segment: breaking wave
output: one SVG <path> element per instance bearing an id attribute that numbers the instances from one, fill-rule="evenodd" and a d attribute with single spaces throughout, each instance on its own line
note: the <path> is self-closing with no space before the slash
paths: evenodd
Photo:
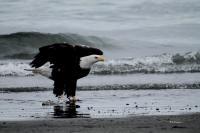
<path id="1" fill-rule="evenodd" d="M 98 75 L 119 74 L 141 73 L 173 73 L 194 72 L 200 72 L 200 52 L 188 52 L 190 53 L 182 54 L 177 54 L 173 55 L 169 54 L 164 54 L 156 56 L 143 57 L 139 58 L 125 58 L 113 60 L 108 60 L 107 62 L 103 63 L 98 63 L 94 65 L 92 69 L 91 74 Z M 33 76 L 33 75 L 30 71 L 26 71 L 23 69 L 28 69 L 30 68 L 29 64 L 30 60 L 5 60 L 0 62 L 0 76 Z"/>
<path id="2" fill-rule="evenodd" d="M 102 48 L 105 47 L 110 47 L 112 46 L 109 39 L 105 38 L 101 38 L 96 36 L 85 36 L 77 34 L 72 34 L 68 33 L 64 34 L 52 34 L 48 33 L 30 32 L 17 32 L 19 33 L 14 33 L 6 35 L 0 35 L 0 58 L 3 59 L 29 59 L 33 57 L 38 51 L 38 48 L 42 46 L 49 45 L 55 43 L 60 43 L 64 42 L 72 44 L 81 44 L 96 47 Z"/>
<path id="3" fill-rule="evenodd" d="M 13 61 L 7 60 L 9 61 L 5 60 L 7 61 L 1 61 L 0 64 L 0 76 L 33 76 L 33 75 L 30 71 L 26 71 L 23 69 L 29 69 L 30 67 L 28 62 L 30 61 L 19 61 L 11 60 Z"/>
<path id="4" fill-rule="evenodd" d="M 97 74 L 121 74 L 140 73 L 170 73 L 189 72 L 200 72 L 200 53 L 198 52 L 190 52 L 182 55 L 180 54 L 170 55 L 172 54 L 164 54 L 156 56 L 137 58 L 127 58 L 116 60 L 111 60 L 103 64 L 99 64 L 94 66 L 92 72 L 90 73 Z"/>

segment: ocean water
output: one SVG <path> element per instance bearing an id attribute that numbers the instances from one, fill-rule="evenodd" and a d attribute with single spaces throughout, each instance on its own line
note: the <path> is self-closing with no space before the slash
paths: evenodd
<path id="1" fill-rule="evenodd" d="M 36 1 L 32 0 L 18 0 L 14 1 L 10 0 L 0 0 L 0 81 L 0 88 L 5 90 L 11 88 L 25 88 L 30 87 L 35 88 L 49 88 L 49 81 L 46 82 L 46 79 L 41 79 L 45 83 L 39 85 L 35 82 L 35 86 L 30 82 L 24 82 L 27 78 L 34 79 L 39 78 L 23 69 L 30 68 L 29 63 L 37 52 L 39 47 L 54 43 L 67 42 L 73 44 L 82 44 L 100 48 L 104 51 L 107 61 L 103 63 L 98 63 L 92 68 L 90 77 L 83 79 L 84 83 L 80 82 L 80 86 L 89 84 L 94 78 L 98 80 L 102 78 L 106 80 L 109 76 L 114 80 L 109 80 L 105 86 L 104 82 L 92 85 L 91 86 L 98 89 L 148 89 L 152 88 L 163 89 L 167 88 L 169 89 L 178 88 L 199 89 L 200 81 L 198 77 L 200 69 L 200 0 L 142 0 L 138 1 L 134 0 L 128 0 L 124 1 L 118 0 L 103 0 L 99 1 L 95 0 L 83 0 L 71 1 L 61 0 L 57 1 L 53 0 L 40 0 Z M 120 81 L 124 81 L 123 87 L 116 83 L 123 83 Z M 137 81 L 137 77 L 139 77 L 143 83 Z M 19 78 L 22 82 L 20 85 L 17 82 Z"/>

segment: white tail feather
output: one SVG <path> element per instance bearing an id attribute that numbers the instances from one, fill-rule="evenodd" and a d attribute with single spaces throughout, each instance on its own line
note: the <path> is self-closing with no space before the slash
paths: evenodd
<path id="1" fill-rule="evenodd" d="M 26 71 L 32 71 L 32 73 L 37 74 L 39 74 L 46 77 L 50 78 L 51 77 L 51 73 L 52 69 L 48 67 L 40 67 L 42 68 L 30 69 L 23 69 Z"/>

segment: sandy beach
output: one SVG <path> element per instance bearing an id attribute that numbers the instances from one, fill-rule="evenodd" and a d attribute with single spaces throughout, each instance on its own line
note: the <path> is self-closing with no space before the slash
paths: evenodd
<path id="1" fill-rule="evenodd" d="M 200 114 L 192 114 L 188 115 L 165 116 L 141 116 L 122 118 L 89 118 L 55 119 L 34 120 L 22 121 L 0 121 L 0 133 L 33 133 L 37 132 L 44 133 L 64 133 L 68 132 L 73 133 L 108 133 L 112 132 L 117 133 L 157 133 L 155 132 L 164 133 L 199 133 L 200 127 Z"/>

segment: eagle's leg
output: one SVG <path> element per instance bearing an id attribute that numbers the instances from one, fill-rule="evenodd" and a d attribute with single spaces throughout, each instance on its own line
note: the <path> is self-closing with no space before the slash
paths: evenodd
<path id="1" fill-rule="evenodd" d="M 63 103 L 64 101 L 64 80 L 62 80 L 57 77 L 55 77 L 54 82 L 54 87 L 53 92 L 56 96 L 57 98 L 58 96 L 58 101 L 59 103 Z"/>
<path id="2" fill-rule="evenodd" d="M 65 90 L 67 95 L 67 99 L 68 98 L 70 102 L 76 102 L 78 100 L 75 95 L 76 95 L 76 82 L 78 81 L 74 80 L 70 80 L 72 81 L 68 82 L 68 86 L 71 88 L 66 88 L 66 90 Z"/>

